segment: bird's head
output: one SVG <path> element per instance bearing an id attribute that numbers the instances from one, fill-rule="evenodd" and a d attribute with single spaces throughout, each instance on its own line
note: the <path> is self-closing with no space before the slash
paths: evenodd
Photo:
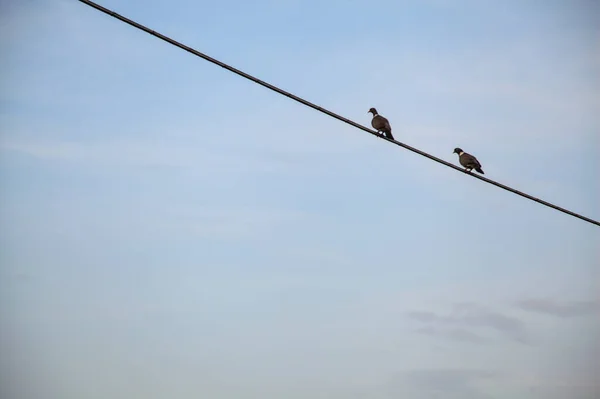
<path id="1" fill-rule="evenodd" d="M 460 155 L 460 153 L 465 152 L 460 148 L 455 148 L 453 152 L 454 153 L 456 153 Z"/>
<path id="2" fill-rule="evenodd" d="M 368 113 L 372 113 L 374 116 L 378 114 L 376 109 L 374 108 L 370 108 L 368 112 Z"/>

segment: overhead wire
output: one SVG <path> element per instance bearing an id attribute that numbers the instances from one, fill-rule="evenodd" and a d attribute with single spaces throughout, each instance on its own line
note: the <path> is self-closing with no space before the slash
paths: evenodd
<path id="1" fill-rule="evenodd" d="M 437 157 L 401 142 L 383 137 L 376 132 L 360 124 L 315 104 L 235 68 L 153 30 L 141 24 L 123 16 L 94 2 L 87 0 L 77 0 L 114 18 L 154 36 L 166 42 L 223 68 L 291 99 L 375 136 L 448 167 L 456 170 L 462 173 L 510 192 L 579 219 L 600 227 L 600 221 L 595 220 L 538 198 L 495 181 L 482 176 L 467 172 L 462 168 Z"/>

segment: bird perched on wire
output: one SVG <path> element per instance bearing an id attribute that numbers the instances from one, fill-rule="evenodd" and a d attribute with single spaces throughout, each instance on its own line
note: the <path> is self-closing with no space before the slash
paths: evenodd
<path id="1" fill-rule="evenodd" d="M 459 161 L 462 166 L 465 167 L 465 170 L 470 172 L 473 169 L 482 174 L 485 172 L 481 169 L 481 165 L 477 158 L 470 154 L 466 153 L 460 148 L 455 148 L 453 152 L 459 154 Z"/>
<path id="2" fill-rule="evenodd" d="M 377 110 L 375 108 L 371 108 L 368 112 L 373 114 L 373 118 L 371 124 L 374 129 L 379 133 L 384 135 L 388 139 L 394 140 L 390 123 L 386 118 L 378 114 Z"/>

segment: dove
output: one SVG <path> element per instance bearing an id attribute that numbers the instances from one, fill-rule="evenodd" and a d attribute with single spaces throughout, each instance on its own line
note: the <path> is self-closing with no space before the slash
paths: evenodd
<path id="1" fill-rule="evenodd" d="M 375 108 L 371 108 L 368 112 L 373 114 L 373 118 L 371 124 L 374 129 L 379 133 L 383 133 L 384 136 L 389 139 L 394 140 L 390 123 L 386 118 L 378 114 L 377 110 Z"/>
<path id="2" fill-rule="evenodd" d="M 459 154 L 459 161 L 462 166 L 465 167 L 465 170 L 470 172 L 473 169 L 482 174 L 485 174 L 481 167 L 481 165 L 477 159 L 477 158 L 470 154 L 466 153 L 460 148 L 455 148 L 453 152 Z"/>

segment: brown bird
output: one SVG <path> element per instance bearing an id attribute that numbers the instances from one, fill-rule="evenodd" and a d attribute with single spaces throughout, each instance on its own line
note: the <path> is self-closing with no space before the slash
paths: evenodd
<path id="1" fill-rule="evenodd" d="M 388 139 L 394 140 L 390 123 L 386 118 L 378 114 L 377 110 L 375 108 L 371 108 L 368 112 L 373 114 L 373 118 L 371 123 L 373 128 L 379 133 L 384 135 Z"/>
<path id="2" fill-rule="evenodd" d="M 481 167 L 481 165 L 477 159 L 477 158 L 470 154 L 466 153 L 460 148 L 455 148 L 453 152 L 459 154 L 459 161 L 462 166 L 465 167 L 465 170 L 470 172 L 473 169 L 482 174 L 485 174 Z"/>

